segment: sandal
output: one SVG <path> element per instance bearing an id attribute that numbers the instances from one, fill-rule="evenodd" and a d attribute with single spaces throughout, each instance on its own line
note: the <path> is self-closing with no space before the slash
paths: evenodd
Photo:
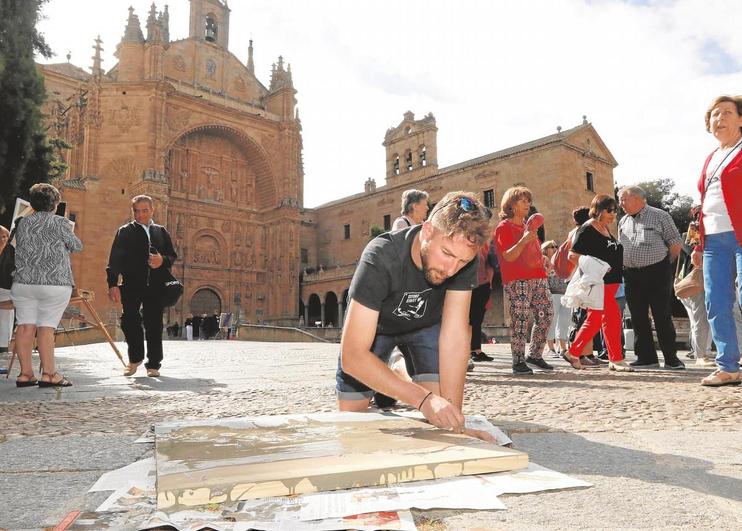
<path id="1" fill-rule="evenodd" d="M 38 380 L 38 387 L 67 387 L 72 386 L 72 382 L 57 372 L 53 373 L 55 374 L 42 373 L 52 378 L 55 376 L 59 376 L 61 380 L 55 381 L 48 381 Z"/>
<path id="2" fill-rule="evenodd" d="M 38 380 L 34 376 L 33 374 L 27 375 L 22 373 L 18 376 L 23 376 L 29 379 L 25 380 L 20 380 L 16 379 L 16 386 L 19 388 L 36 386 L 38 384 Z"/>
<path id="3" fill-rule="evenodd" d="M 579 370 L 583 370 L 584 368 L 581 363 L 579 357 L 571 355 L 567 350 L 562 353 L 562 358 L 566 361 L 575 369 Z"/>

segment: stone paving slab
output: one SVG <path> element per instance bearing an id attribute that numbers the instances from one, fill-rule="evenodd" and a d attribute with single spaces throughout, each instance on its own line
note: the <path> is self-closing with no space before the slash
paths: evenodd
<path id="1" fill-rule="evenodd" d="M 420 529 L 533 529 L 668 528 L 741 529 L 742 388 L 708 389 L 698 384 L 708 370 L 611 373 L 604 369 L 575 371 L 561 360 L 554 360 L 555 372 L 522 377 L 511 375 L 509 345 L 485 345 L 495 361 L 479 363 L 467 378 L 464 409 L 468 414 L 482 414 L 510 433 L 517 447 L 526 450 L 535 462 L 596 484 L 592 489 L 505 497 L 508 512 L 415 511 Z M 335 411 L 334 382 L 338 344 L 256 343 L 233 341 L 166 341 L 162 378 L 147 378 L 142 368 L 136 377 L 122 378 L 120 363 L 106 344 L 61 348 L 57 352 L 58 369 L 76 384 L 66 389 L 17 389 L 11 380 L 0 379 L 0 449 L 5 456 L 0 462 L 0 498 L 10 509 L 0 513 L 0 527 L 24 528 L 53 522 L 71 507 L 85 503 L 87 490 L 102 472 L 133 462 L 148 445 L 133 445 L 132 441 L 156 422 L 168 420 L 329 411 Z M 78 466 L 87 455 L 91 467 Z"/>

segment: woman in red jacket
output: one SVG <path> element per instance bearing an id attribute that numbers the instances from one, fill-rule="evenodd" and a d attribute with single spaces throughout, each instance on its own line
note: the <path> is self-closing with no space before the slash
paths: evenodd
<path id="1" fill-rule="evenodd" d="M 705 116 L 706 128 L 718 140 L 718 147 L 707 158 L 698 184 L 701 195 L 700 231 L 701 243 L 692 253 L 692 261 L 697 267 L 703 264 L 705 291 L 705 302 L 714 342 L 717 347 L 717 370 L 702 380 L 702 384 L 707 386 L 740 385 L 740 346 L 737 339 L 734 315 L 734 303 L 742 305 L 742 97 L 719 96 L 710 104 Z"/>

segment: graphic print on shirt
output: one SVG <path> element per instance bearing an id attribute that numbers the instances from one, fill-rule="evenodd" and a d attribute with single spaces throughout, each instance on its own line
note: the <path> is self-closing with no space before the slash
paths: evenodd
<path id="1" fill-rule="evenodd" d="M 408 320 L 417 319 L 424 317 L 428 301 L 433 288 L 429 288 L 421 292 L 405 292 L 403 295 L 396 309 L 392 312 L 394 316 L 404 318 Z"/>
<path id="2" fill-rule="evenodd" d="M 607 248 L 609 249 L 613 248 L 617 250 L 618 250 L 618 242 L 613 240 L 608 240 L 607 243 Z"/>

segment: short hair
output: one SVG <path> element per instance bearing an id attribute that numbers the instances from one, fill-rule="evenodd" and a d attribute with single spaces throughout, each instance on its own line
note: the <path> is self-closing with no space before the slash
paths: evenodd
<path id="1" fill-rule="evenodd" d="M 490 226 L 491 212 L 483 206 L 474 194 L 462 191 L 454 191 L 445 195 L 436 205 L 428 218 L 429 222 L 438 230 L 448 237 L 452 237 L 459 234 L 463 235 L 471 245 L 479 247 L 491 236 Z"/>
<path id="2" fill-rule="evenodd" d="M 147 202 L 152 209 L 153 207 L 153 200 L 150 196 L 142 194 L 136 196 L 131 199 L 131 203 L 132 209 L 135 204 L 136 204 L 140 202 Z"/>
<path id="3" fill-rule="evenodd" d="M 9 237 L 10 233 L 10 232 L 5 226 L 1 225 L 0 226 L 0 234 L 2 234 L 8 237 Z"/>
<path id="4" fill-rule="evenodd" d="M 625 186 L 620 189 L 618 193 L 619 197 L 624 194 L 636 196 L 641 198 L 641 199 L 646 201 L 646 192 L 640 186 L 634 185 L 628 185 L 630 186 Z"/>
<path id="5" fill-rule="evenodd" d="M 541 248 L 543 254 L 545 254 L 547 249 L 551 247 L 556 248 L 558 248 L 557 242 L 553 240 L 549 240 L 542 243 Z"/>
<path id="6" fill-rule="evenodd" d="M 401 200 L 401 215 L 405 215 L 411 212 L 413 205 L 419 202 L 424 199 L 427 200 L 429 196 L 427 192 L 415 189 L 410 189 L 403 192 Z"/>
<path id="7" fill-rule="evenodd" d="M 572 215 L 574 221 L 577 226 L 580 226 L 586 222 L 590 218 L 589 211 L 589 207 L 585 206 L 580 206 L 573 210 Z"/>
<path id="8" fill-rule="evenodd" d="M 57 188 L 47 183 L 39 183 L 32 186 L 29 190 L 29 201 L 31 206 L 35 211 L 48 212 L 53 211 L 61 199 L 61 195 Z"/>
<path id="9" fill-rule="evenodd" d="M 742 116 L 742 96 L 736 96 L 722 95 L 715 98 L 711 103 L 707 109 L 705 115 L 705 126 L 707 132 L 711 132 L 710 125 L 710 119 L 713 109 L 717 107 L 720 103 L 727 102 L 733 103 L 735 104 L 738 116 Z M 740 130 L 742 133 L 742 126 Z"/>
<path id="10" fill-rule="evenodd" d="M 526 198 L 532 202 L 532 192 L 527 188 L 523 186 L 517 186 L 507 189 L 504 193 L 501 201 L 501 205 L 499 215 L 500 219 L 508 219 L 514 216 L 513 207 L 514 204 L 523 198 Z"/>
<path id="11" fill-rule="evenodd" d="M 615 198 L 605 194 L 597 194 L 592 200 L 589 212 L 590 217 L 594 219 L 598 218 L 602 212 L 611 208 L 616 209 L 617 205 Z"/>

